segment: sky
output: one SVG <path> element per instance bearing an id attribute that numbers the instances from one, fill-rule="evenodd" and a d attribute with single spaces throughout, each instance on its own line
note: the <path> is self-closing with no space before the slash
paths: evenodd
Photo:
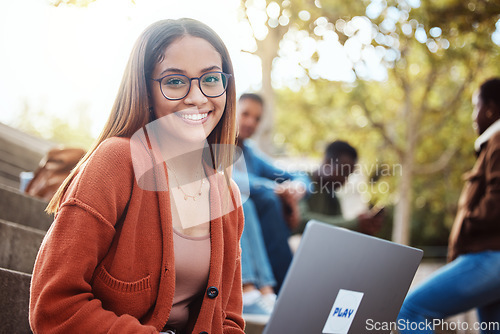
<path id="1" fill-rule="evenodd" d="M 212 27 L 226 43 L 233 61 L 238 94 L 251 90 L 258 90 L 260 86 L 260 63 L 259 58 L 239 50 L 251 48 L 252 42 L 251 36 L 238 20 L 239 0 L 183 1 L 140 0 L 134 3 L 124 0 L 98 0 L 85 8 L 63 6 L 58 8 L 50 6 L 47 0 L 0 0 L 0 102 L 0 122 L 14 124 L 26 103 L 33 112 L 41 110 L 71 122 L 73 111 L 79 108 L 86 108 L 93 122 L 92 132 L 96 135 L 103 126 L 113 102 L 133 44 L 141 32 L 150 24 L 161 19 L 187 17 L 198 19 Z"/>

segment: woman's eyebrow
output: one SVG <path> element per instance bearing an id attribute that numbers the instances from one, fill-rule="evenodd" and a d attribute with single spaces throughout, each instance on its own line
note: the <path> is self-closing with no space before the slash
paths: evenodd
<path id="1" fill-rule="evenodd" d="M 161 72 L 160 75 L 161 76 L 165 75 L 167 73 L 175 73 L 186 74 L 186 71 L 181 69 L 170 67 Z M 216 70 L 222 71 L 222 70 L 219 66 L 215 65 L 204 68 L 200 72 L 202 73 L 211 71 Z"/>
<path id="2" fill-rule="evenodd" d="M 219 70 L 222 71 L 222 70 L 219 66 L 215 65 L 213 66 L 211 66 L 203 69 L 201 72 L 206 72 L 215 70 Z"/>
<path id="3" fill-rule="evenodd" d="M 183 70 L 176 68 L 168 68 L 166 69 L 160 73 L 160 76 L 164 76 L 163 75 L 168 72 L 177 73 L 185 74 L 186 72 Z"/>

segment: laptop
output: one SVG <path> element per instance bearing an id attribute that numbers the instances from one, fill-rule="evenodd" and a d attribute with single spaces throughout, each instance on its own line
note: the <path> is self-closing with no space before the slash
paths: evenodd
<path id="1" fill-rule="evenodd" d="M 262 334 L 336 334 L 389 333 L 396 328 L 398 313 L 423 255 L 424 251 L 315 221 L 309 221 L 306 226 L 301 242 L 285 278 L 272 314 Z"/>

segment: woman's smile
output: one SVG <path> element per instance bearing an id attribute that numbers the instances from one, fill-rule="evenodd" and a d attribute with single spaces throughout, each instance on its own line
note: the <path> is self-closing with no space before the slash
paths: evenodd
<path id="1" fill-rule="evenodd" d="M 204 124 L 208 119 L 212 112 L 210 111 L 201 111 L 197 112 L 178 112 L 174 114 L 179 117 L 185 122 L 188 124 L 193 125 L 197 125 Z"/>

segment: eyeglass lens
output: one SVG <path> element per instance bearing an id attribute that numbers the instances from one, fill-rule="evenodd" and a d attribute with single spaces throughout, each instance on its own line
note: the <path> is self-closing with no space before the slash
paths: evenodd
<path id="1" fill-rule="evenodd" d="M 186 96 L 190 89 L 190 83 L 193 79 L 181 74 L 174 74 L 166 76 L 162 79 L 160 84 L 162 92 L 167 98 L 174 99 L 180 99 Z M 227 78 L 225 73 L 219 72 L 210 72 L 202 75 L 199 79 L 199 86 L 203 94 L 208 97 L 216 97 L 223 94 L 227 87 Z"/>

